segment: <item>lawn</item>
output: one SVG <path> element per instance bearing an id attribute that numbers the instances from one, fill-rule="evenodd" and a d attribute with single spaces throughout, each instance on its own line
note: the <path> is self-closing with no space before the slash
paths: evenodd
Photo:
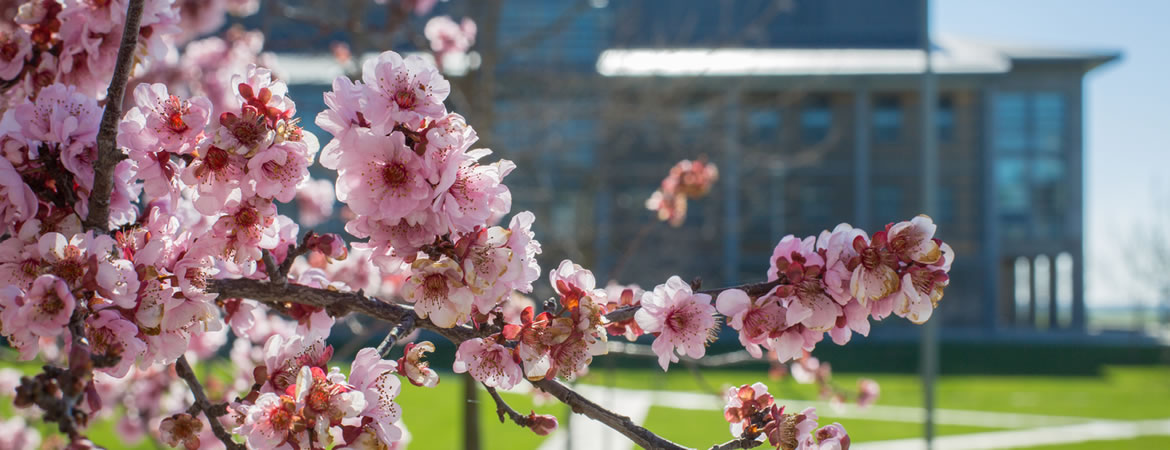
<path id="1" fill-rule="evenodd" d="M 1100 377 L 944 376 L 939 380 L 938 401 L 941 408 L 961 409 L 1120 419 L 1158 419 L 1170 416 L 1170 367 L 1108 367 Z M 406 385 L 398 398 L 415 448 L 459 448 L 462 441 L 462 378 L 446 372 L 437 388 L 429 389 Z M 764 380 L 777 397 L 802 400 L 817 400 L 814 386 L 795 384 L 791 380 L 769 381 L 765 373 L 723 370 L 706 371 L 701 381 L 680 367 L 666 374 L 656 370 L 621 369 L 612 373 L 605 369 L 597 369 L 579 382 L 621 388 L 707 392 L 729 386 Z M 700 411 L 653 407 L 645 420 L 646 427 L 682 444 L 699 447 L 729 440 L 730 435 L 719 411 Z M 511 424 L 499 424 L 490 397 L 481 390 L 478 405 L 484 449 L 536 448 L 543 438 Z M 820 411 L 822 423 L 841 422 L 850 432 L 855 443 L 921 436 L 921 424 L 903 422 L 834 418 L 830 411 Z M 872 375 L 881 385 L 880 405 L 919 406 L 922 398 L 917 377 L 908 375 Z M 1094 442 L 1077 445 L 1037 447 L 1033 450 L 1080 449 L 1137 449 L 1170 448 L 1170 437 L 1145 437 L 1136 440 Z M 110 423 L 96 423 L 89 433 L 99 443 L 120 442 Z M 533 406 L 530 397 L 504 393 L 506 399 L 517 411 L 528 412 Z M 994 430 L 987 428 L 956 426 L 939 426 L 939 434 L 950 435 Z M 854 388 L 860 374 L 836 374 L 834 381 L 843 388 Z M 563 423 L 566 408 L 556 403 L 535 408 L 538 412 L 556 414 Z M 11 416 L 11 402 L 1 401 L 0 416 Z M 123 448 L 154 449 L 148 441 Z M 21 369 L 36 371 L 36 366 L 21 365 Z M 42 434 L 49 434 L 49 429 L 42 426 Z M 0 366 L 14 366 L 4 361 Z"/>

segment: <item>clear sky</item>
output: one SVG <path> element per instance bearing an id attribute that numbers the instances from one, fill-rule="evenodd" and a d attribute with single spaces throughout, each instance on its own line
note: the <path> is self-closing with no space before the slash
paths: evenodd
<path id="1" fill-rule="evenodd" d="M 1121 61 L 1096 69 L 1085 80 L 1086 209 L 1087 298 L 1092 306 L 1113 305 L 1127 301 L 1134 295 L 1125 286 L 1128 282 L 1122 251 L 1135 224 L 1152 220 L 1150 212 L 1155 200 L 1170 194 L 1170 85 L 1170 0 L 1127 0 L 1112 2 L 1081 0 L 932 0 L 932 25 L 934 32 L 994 41 L 1009 40 L 1026 44 L 1039 44 L 1078 49 L 1113 49 L 1123 52 Z"/>

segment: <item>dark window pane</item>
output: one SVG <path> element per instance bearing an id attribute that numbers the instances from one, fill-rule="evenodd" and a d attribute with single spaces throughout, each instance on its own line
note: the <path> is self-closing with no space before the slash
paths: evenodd
<path id="1" fill-rule="evenodd" d="M 878 220 L 878 226 L 883 226 L 888 223 L 903 220 L 901 211 L 902 205 L 902 189 L 897 186 L 886 186 L 876 186 L 873 193 L 874 199 L 874 215 Z"/>
<path id="2" fill-rule="evenodd" d="M 893 142 L 899 139 L 902 126 L 902 106 L 899 98 L 895 96 L 880 96 L 875 100 L 872 118 L 874 139 L 878 142 Z"/>
<path id="3" fill-rule="evenodd" d="M 939 100 L 935 118 L 937 130 L 937 137 L 940 142 L 952 142 L 955 137 L 955 116 L 954 103 L 952 98 L 948 96 L 941 96 Z"/>
<path id="4" fill-rule="evenodd" d="M 999 157 L 996 162 L 995 171 L 995 179 L 997 190 L 997 205 L 1001 215 L 1027 214 L 1029 206 L 1028 184 L 1025 159 L 1017 157 Z"/>
<path id="5" fill-rule="evenodd" d="M 1025 150 L 1028 142 L 1027 135 L 1027 111 L 1025 97 L 1023 93 L 1000 93 L 995 96 L 993 103 L 994 146 L 997 151 L 1004 152 L 1020 152 Z"/>
<path id="6" fill-rule="evenodd" d="M 780 116 L 779 112 L 773 109 L 754 109 L 747 112 L 745 120 L 745 126 L 746 128 L 744 137 L 749 145 L 763 145 L 778 144 L 780 128 Z"/>
<path id="7" fill-rule="evenodd" d="M 1063 143 L 1064 119 L 1064 100 L 1060 93 L 1044 92 L 1034 94 L 1032 99 L 1033 140 L 1032 144 L 1035 150 L 1042 152 L 1060 152 Z"/>
<path id="8" fill-rule="evenodd" d="M 826 98 L 822 97 L 815 97 L 808 102 L 804 107 L 801 113 L 802 141 L 806 144 L 815 144 L 820 142 L 826 138 L 832 125 L 832 113 Z"/>

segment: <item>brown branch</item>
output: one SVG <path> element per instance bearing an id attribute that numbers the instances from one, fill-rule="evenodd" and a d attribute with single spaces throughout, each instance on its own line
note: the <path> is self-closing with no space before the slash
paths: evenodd
<path id="1" fill-rule="evenodd" d="M 467 325 L 461 325 L 449 328 L 439 327 L 427 319 L 419 318 L 410 306 L 386 303 L 369 298 L 360 292 L 354 293 L 344 293 L 289 283 L 282 285 L 250 279 L 209 280 L 208 291 L 232 298 L 247 298 L 270 304 L 283 305 L 289 303 L 295 303 L 324 308 L 336 317 L 355 312 L 395 324 L 402 323 L 408 315 L 414 316 L 417 327 L 434 331 L 456 344 L 486 334 Z M 677 449 L 683 448 L 634 423 L 627 417 L 616 414 L 593 402 L 555 380 L 539 380 L 531 383 L 571 407 L 573 411 L 590 417 L 620 432 L 643 447 Z"/>
<path id="2" fill-rule="evenodd" d="M 773 281 L 752 283 L 734 286 L 698 291 L 700 293 L 716 296 L 726 290 L 737 289 L 745 291 L 751 298 L 756 298 L 766 294 L 774 288 L 787 282 L 786 277 L 782 274 L 779 279 Z M 619 322 L 632 319 L 637 311 L 640 309 L 640 305 L 633 305 L 616 309 L 604 316 L 607 321 L 611 323 Z"/>
<path id="3" fill-rule="evenodd" d="M 714 450 L 750 449 L 757 447 L 763 444 L 763 441 L 759 441 L 755 439 L 737 438 L 737 439 L 713 446 L 709 449 Z"/>
<path id="4" fill-rule="evenodd" d="M 181 356 L 174 365 L 177 374 L 187 383 L 195 399 L 195 403 L 191 408 L 196 408 L 204 414 L 208 420 L 214 435 L 230 450 L 244 450 L 244 446 L 234 441 L 231 434 L 223 426 L 217 418 L 226 413 L 226 409 L 210 402 L 202 386 L 185 357 Z"/>
<path id="5" fill-rule="evenodd" d="M 144 6 L 144 0 L 129 0 L 124 27 L 113 76 L 107 91 L 106 102 L 97 139 L 97 159 L 94 165 L 94 177 L 93 188 L 89 195 L 87 216 L 84 223 L 87 229 L 108 231 L 110 197 L 113 186 L 114 167 L 127 156 L 117 151 L 116 144 L 117 129 L 122 116 L 122 102 L 126 85 L 134 64 L 140 21 Z"/>
<path id="6" fill-rule="evenodd" d="M 531 426 L 531 421 L 528 416 L 518 412 L 509 406 L 503 398 L 498 393 L 495 388 L 484 385 L 484 386 L 495 402 L 497 406 L 496 412 L 501 423 L 505 423 L 505 417 L 509 418 L 518 425 L 526 428 Z"/>

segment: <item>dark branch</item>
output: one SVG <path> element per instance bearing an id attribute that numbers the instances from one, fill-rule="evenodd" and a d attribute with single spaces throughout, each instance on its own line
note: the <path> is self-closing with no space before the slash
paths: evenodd
<path id="1" fill-rule="evenodd" d="M 196 408 L 206 416 L 214 434 L 229 450 L 244 450 L 244 446 L 237 443 L 232 439 L 232 435 L 227 431 L 219 421 L 218 417 L 226 413 L 226 408 L 212 403 L 206 395 L 202 386 L 185 357 L 181 356 L 175 363 L 176 372 L 188 385 L 195 399 L 195 403 L 191 408 Z"/>
<path id="2" fill-rule="evenodd" d="M 485 334 L 465 324 L 449 328 L 438 327 L 429 320 L 418 317 L 410 306 L 386 303 L 368 298 L 360 293 L 346 293 L 314 288 L 290 283 L 281 285 L 250 279 L 210 280 L 207 291 L 233 298 L 247 298 L 270 304 L 283 305 L 295 303 L 326 308 L 333 316 L 342 316 L 354 311 L 393 324 L 402 323 L 407 316 L 413 316 L 418 327 L 434 331 L 456 344 Z M 648 448 L 679 449 L 683 448 L 634 423 L 627 417 L 616 414 L 593 402 L 555 380 L 540 380 L 531 383 L 568 405 L 576 412 L 594 419 L 622 433 L 638 444 Z"/>
<path id="3" fill-rule="evenodd" d="M 109 206 L 113 184 L 113 171 L 118 162 L 125 159 L 125 155 L 117 151 L 116 144 L 117 128 L 122 116 L 122 103 L 126 85 L 134 64 L 140 21 L 144 6 L 144 0 L 130 0 L 127 8 L 127 12 L 113 76 L 107 91 L 106 102 L 97 139 L 97 159 L 94 165 L 94 178 L 93 187 L 88 200 L 88 212 L 85 221 L 86 228 L 107 231 L 109 219 Z"/>
<path id="4" fill-rule="evenodd" d="M 716 445 L 711 447 L 711 450 L 721 450 L 744 449 L 749 449 L 757 447 L 763 444 L 763 441 L 759 441 L 754 439 L 740 438 L 721 444 Z"/>
<path id="5" fill-rule="evenodd" d="M 494 387 L 484 386 L 495 402 L 497 406 L 496 412 L 501 423 L 505 423 L 505 417 L 510 418 L 513 422 L 522 427 L 531 427 L 531 422 L 527 416 L 512 409 L 499 394 Z"/>
<path id="6" fill-rule="evenodd" d="M 401 322 L 395 325 L 387 334 L 385 338 L 376 350 L 382 358 L 386 358 L 395 345 L 398 339 L 410 333 L 414 330 L 416 322 L 415 323 L 416 316 L 413 314 L 406 314 Z"/>

